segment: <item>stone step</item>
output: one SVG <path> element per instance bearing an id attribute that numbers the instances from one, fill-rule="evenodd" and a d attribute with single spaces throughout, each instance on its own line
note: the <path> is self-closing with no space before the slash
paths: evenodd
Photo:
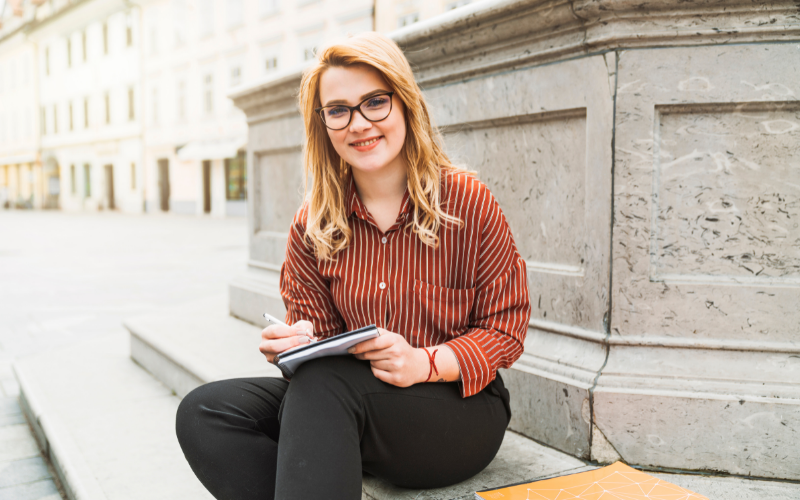
<path id="1" fill-rule="evenodd" d="M 13 367 L 20 386 L 20 403 L 42 449 L 51 461 L 71 500 L 199 500 L 212 498 L 197 480 L 183 457 L 174 433 L 174 418 L 180 399 L 131 360 L 128 335 L 119 333 L 17 361 Z"/>
<path id="2" fill-rule="evenodd" d="M 201 383 L 224 378 L 255 375 L 278 376 L 277 370 L 266 362 L 257 350 L 260 328 L 232 318 L 226 312 L 224 299 L 203 301 L 175 308 L 158 315 L 134 319 L 126 323 L 132 335 L 114 335 L 18 361 L 14 368 L 20 387 L 20 402 L 43 450 L 49 456 L 71 500 L 184 499 L 211 499 L 185 462 L 174 433 L 174 415 L 182 395 Z M 485 471 L 465 482 L 446 488 L 422 491 L 397 488 L 375 478 L 365 475 L 362 499 L 472 499 L 476 490 L 586 469 L 584 462 L 509 431 L 498 455 Z M 782 483 L 671 475 L 665 479 L 716 494 L 708 498 L 744 499 L 769 498 L 780 499 L 798 498 L 796 486 Z"/>
<path id="3" fill-rule="evenodd" d="M 183 397 L 196 387 L 205 383 L 221 379 L 252 376 L 281 377 L 280 370 L 267 362 L 258 350 L 261 328 L 235 318 L 228 314 L 225 297 L 219 296 L 171 308 L 165 312 L 127 320 L 123 323 L 130 333 L 132 358 L 177 395 Z"/>

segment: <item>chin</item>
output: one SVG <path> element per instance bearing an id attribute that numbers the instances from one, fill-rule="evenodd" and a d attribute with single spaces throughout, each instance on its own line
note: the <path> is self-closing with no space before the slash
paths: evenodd
<path id="1" fill-rule="evenodd" d="M 362 159 L 359 161 L 347 161 L 354 169 L 363 171 L 368 172 L 374 172 L 379 170 L 386 166 L 390 162 L 383 160 L 378 159 L 372 160 L 366 160 Z"/>

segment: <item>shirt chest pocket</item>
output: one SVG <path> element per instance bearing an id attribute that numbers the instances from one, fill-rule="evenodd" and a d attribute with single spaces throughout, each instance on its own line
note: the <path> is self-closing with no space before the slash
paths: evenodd
<path id="1" fill-rule="evenodd" d="M 475 295 L 475 289 L 453 289 L 430 284 L 419 280 L 415 280 L 411 299 L 413 308 L 418 311 L 417 317 L 419 322 L 417 331 L 425 336 L 425 345 L 436 345 L 461 335 L 468 326 Z"/>

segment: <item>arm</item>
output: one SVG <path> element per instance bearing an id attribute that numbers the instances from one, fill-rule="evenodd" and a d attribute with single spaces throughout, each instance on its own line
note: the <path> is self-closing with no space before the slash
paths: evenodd
<path id="1" fill-rule="evenodd" d="M 313 249 L 304 241 L 305 227 L 305 206 L 296 213 L 290 230 L 285 260 L 281 268 L 280 281 L 280 290 L 286 310 L 286 322 L 291 325 L 299 321 L 309 321 L 313 326 L 313 335 L 320 337 L 330 337 L 343 332 L 343 321 L 334 303 L 329 284 L 319 272 Z"/>
<path id="2" fill-rule="evenodd" d="M 475 300 L 470 317 L 470 328 L 463 334 L 445 343 L 453 352 L 460 368 L 462 397 L 468 397 L 479 392 L 494 379 L 498 368 L 508 368 L 522 353 L 531 309 L 525 263 L 518 252 L 506 220 L 496 200 L 489 194 L 482 208 L 481 241 L 478 249 L 479 255 Z"/>

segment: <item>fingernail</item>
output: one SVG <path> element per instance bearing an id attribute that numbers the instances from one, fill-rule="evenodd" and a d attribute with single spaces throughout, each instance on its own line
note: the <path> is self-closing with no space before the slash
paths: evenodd
<path id="1" fill-rule="evenodd" d="M 299 336 L 298 341 L 300 343 L 306 343 L 310 342 L 310 339 L 306 336 Z"/>
<path id="2" fill-rule="evenodd" d="M 346 351 L 351 354 L 354 352 L 355 348 L 350 348 Z"/>

